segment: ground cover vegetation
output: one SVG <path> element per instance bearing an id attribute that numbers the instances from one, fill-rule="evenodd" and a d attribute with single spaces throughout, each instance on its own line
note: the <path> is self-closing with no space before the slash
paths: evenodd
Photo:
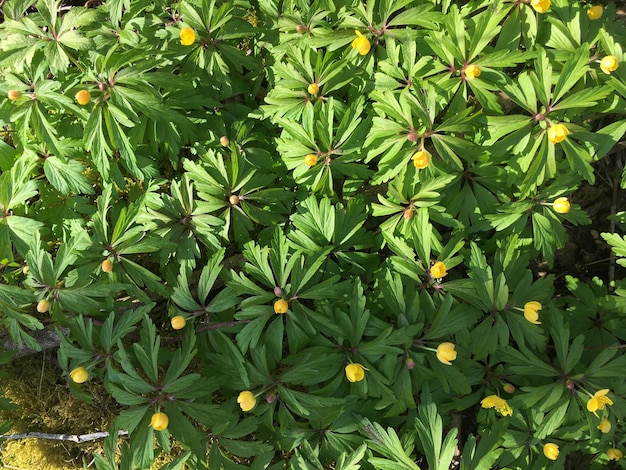
<path id="1" fill-rule="evenodd" d="M 177 445 L 176 457 L 161 468 L 260 469 L 448 469 L 453 461 L 462 469 L 624 468 L 626 303 L 624 217 L 623 137 L 626 131 L 626 34 L 617 3 L 592 4 L 569 0 L 370 0 L 234 0 L 105 0 L 79 6 L 52 0 L 2 2 L 0 33 L 0 277 L 0 324 L 4 338 L 37 351 L 36 330 L 54 328 L 62 336 L 54 368 L 57 388 L 71 391 L 73 410 L 105 402 L 114 419 L 103 447 L 83 459 L 100 470 L 147 468 Z M 613 249 L 590 276 L 558 269 L 577 230 L 591 223 L 594 217 L 596 241 Z M 600 218 L 576 204 L 582 188 L 609 188 L 610 211 Z M 13 351 L 4 351 L 1 358 L 15 377 Z"/>

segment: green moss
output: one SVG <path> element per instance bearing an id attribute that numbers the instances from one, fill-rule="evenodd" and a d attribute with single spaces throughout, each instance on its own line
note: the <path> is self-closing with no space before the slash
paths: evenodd
<path id="1" fill-rule="evenodd" d="M 15 410 L 0 412 L 0 420 L 9 419 L 14 421 L 10 433 L 39 432 L 57 434 L 73 434 L 78 435 L 107 430 L 119 411 L 119 407 L 97 380 L 92 380 L 82 386 L 93 398 L 93 404 L 81 402 L 70 393 L 66 375 L 41 354 L 15 360 L 2 369 L 9 375 L 0 381 L 0 388 L 6 397 L 18 406 Z M 3 464 L 19 468 L 36 468 L 40 470 L 47 470 L 83 468 L 83 458 L 87 464 L 92 460 L 91 454 L 102 450 L 102 440 L 79 444 L 68 441 L 56 441 L 41 439 L 8 440 L 3 446 L 1 457 Z"/>
<path id="2" fill-rule="evenodd" d="M 79 400 L 70 393 L 67 376 L 46 357 L 40 354 L 15 360 L 1 369 L 8 375 L 0 379 L 0 391 L 18 407 L 13 411 L 0 411 L 0 422 L 6 419 L 13 420 L 13 425 L 9 433 L 43 432 L 42 433 L 79 435 L 96 432 L 107 431 L 117 415 L 122 409 L 108 393 L 97 378 L 90 380 L 80 387 L 93 397 L 93 403 L 86 403 Z M 8 467 L 23 469 L 52 470 L 65 470 L 82 469 L 92 461 L 94 453 L 103 453 L 103 439 L 79 444 L 69 441 L 60 441 L 30 438 L 32 439 L 7 440 L 2 446 L 0 453 L 0 463 Z M 174 441 L 171 454 L 160 454 L 152 468 L 157 469 L 181 454 L 184 449 Z"/>

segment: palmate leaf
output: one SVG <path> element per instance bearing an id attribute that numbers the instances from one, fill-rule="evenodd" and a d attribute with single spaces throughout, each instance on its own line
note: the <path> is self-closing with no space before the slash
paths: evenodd
<path id="1" fill-rule="evenodd" d="M 82 164 L 74 160 L 69 160 L 65 163 L 56 157 L 52 156 L 46 159 L 44 163 L 44 171 L 49 182 L 62 194 L 67 195 L 71 193 L 80 194 L 94 194 L 94 191 L 88 179 L 83 173 L 85 169 Z"/>

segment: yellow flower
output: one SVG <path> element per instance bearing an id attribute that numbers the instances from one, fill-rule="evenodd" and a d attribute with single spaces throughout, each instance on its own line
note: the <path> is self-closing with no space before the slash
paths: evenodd
<path id="1" fill-rule="evenodd" d="M 610 389 L 603 389 L 596 392 L 593 397 L 588 400 L 586 405 L 589 412 L 593 412 L 597 417 L 597 410 L 603 410 L 606 405 L 613 405 L 612 400 L 606 396 Z"/>
<path id="2" fill-rule="evenodd" d="M 623 457 L 623 453 L 618 449 L 614 448 L 609 448 L 606 453 L 609 460 L 613 460 L 618 461 Z"/>
<path id="3" fill-rule="evenodd" d="M 350 363 L 345 368 L 345 374 L 347 379 L 352 383 L 357 382 L 363 380 L 365 373 L 365 368 L 361 364 L 355 363 Z"/>
<path id="4" fill-rule="evenodd" d="M 430 270 L 431 276 L 438 279 L 447 275 L 447 269 L 445 263 L 440 261 L 436 261 Z"/>
<path id="5" fill-rule="evenodd" d="M 562 142 L 569 135 L 569 131 L 567 127 L 563 124 L 555 124 L 551 126 L 548 130 L 548 137 L 550 141 L 554 144 Z"/>
<path id="6" fill-rule="evenodd" d="M 419 169 L 424 169 L 429 166 L 430 162 L 430 155 L 426 150 L 421 150 L 412 155 L 412 160 L 415 167 Z"/>
<path id="7" fill-rule="evenodd" d="M 552 205 L 554 210 L 558 213 L 568 213 L 570 210 L 570 203 L 567 197 L 559 197 L 554 201 Z"/>
<path id="8" fill-rule="evenodd" d="M 541 13 L 545 13 L 549 10 L 551 2 L 550 0 L 531 0 L 531 5 L 536 12 Z"/>
<path id="9" fill-rule="evenodd" d="M 171 318 L 171 325 L 174 330 L 179 330 L 185 327 L 186 323 L 186 321 L 185 317 L 181 315 L 178 315 Z"/>
<path id="10" fill-rule="evenodd" d="M 615 56 L 606 56 L 601 60 L 600 65 L 601 70 L 605 73 L 608 74 L 618 69 L 619 65 L 619 59 Z"/>
<path id="11" fill-rule="evenodd" d="M 603 14 L 603 7 L 600 5 L 594 5 L 587 10 L 587 14 L 590 20 L 596 20 L 600 18 Z"/>
<path id="12" fill-rule="evenodd" d="M 557 460 L 559 453 L 559 447 L 557 444 L 551 443 L 546 443 L 543 447 L 543 452 L 546 457 L 550 460 Z"/>
<path id="13" fill-rule="evenodd" d="M 276 314 L 283 314 L 287 312 L 289 307 L 289 302 L 283 299 L 278 299 L 274 304 L 274 310 Z"/>
<path id="14" fill-rule="evenodd" d="M 465 69 L 464 71 L 466 79 L 471 80 L 472 80 L 477 77 L 480 76 L 481 72 L 480 68 L 478 66 L 474 65 L 468 65 Z"/>
<path id="15" fill-rule="evenodd" d="M 484 398 L 481 402 L 481 407 L 486 409 L 490 408 L 494 408 L 503 416 L 512 416 L 512 409 L 507 402 L 503 399 L 496 395 L 491 395 Z"/>
<path id="16" fill-rule="evenodd" d="M 192 45 L 195 41 L 195 32 L 192 28 L 188 27 L 183 27 L 180 31 L 180 39 L 181 45 L 186 46 Z"/>
<path id="17" fill-rule="evenodd" d="M 452 365 L 450 361 L 454 361 L 457 357 L 457 353 L 455 350 L 455 345 L 450 342 L 445 342 L 440 344 L 437 348 L 436 354 L 439 361 L 447 365 Z"/>
<path id="18" fill-rule="evenodd" d="M 318 160 L 317 156 L 314 154 L 309 154 L 304 157 L 304 163 L 308 166 L 310 167 L 315 166 Z"/>
<path id="19" fill-rule="evenodd" d="M 357 30 L 355 30 L 357 37 L 353 40 L 352 45 L 351 43 L 352 48 L 356 49 L 360 55 L 366 55 L 370 52 L 371 46 L 370 41 Z"/>
<path id="20" fill-rule="evenodd" d="M 542 309 L 542 304 L 536 301 L 529 301 L 524 306 L 524 317 L 530 322 L 534 324 L 542 324 L 538 320 L 538 311 Z"/>
<path id="21" fill-rule="evenodd" d="M 255 407 L 256 403 L 256 399 L 254 395 L 251 391 L 242 391 L 238 396 L 237 401 L 239 404 L 242 411 L 247 412 L 251 410 Z"/>
<path id="22" fill-rule="evenodd" d="M 169 422 L 169 418 L 164 412 L 159 412 L 152 415 L 151 421 L 151 425 L 155 431 L 161 431 L 167 428 Z"/>
<path id="23" fill-rule="evenodd" d="M 85 382 L 88 380 L 89 376 L 89 372 L 83 367 L 79 367 L 74 369 L 70 372 L 70 376 L 72 380 L 76 383 L 80 384 Z"/>
<path id="24" fill-rule="evenodd" d="M 309 94 L 313 95 L 317 95 L 317 94 L 319 91 L 319 85 L 316 83 L 311 83 L 310 85 L 309 83 L 307 90 Z"/>
<path id="25" fill-rule="evenodd" d="M 601 421 L 597 427 L 601 432 L 606 434 L 606 433 L 610 432 L 612 426 L 609 420 L 605 418 L 601 420 Z"/>

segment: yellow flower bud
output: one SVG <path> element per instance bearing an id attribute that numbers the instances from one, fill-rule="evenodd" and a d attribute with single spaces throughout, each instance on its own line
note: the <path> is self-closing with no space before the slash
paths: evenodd
<path id="1" fill-rule="evenodd" d="M 457 357 L 457 353 L 455 350 L 455 345 L 450 342 L 445 342 L 440 344 L 437 348 L 436 354 L 439 361 L 447 365 L 452 365 L 450 361 L 454 361 Z"/>
<path id="2" fill-rule="evenodd" d="M 552 205 L 555 212 L 560 213 L 568 213 L 570 210 L 570 203 L 567 197 L 559 197 L 554 201 Z"/>
<path id="3" fill-rule="evenodd" d="M 225 147 L 227 147 L 230 143 L 230 141 L 228 137 L 224 135 L 225 136 L 221 136 L 219 140 L 221 145 Z"/>
<path id="4" fill-rule="evenodd" d="M 542 309 L 542 304 L 536 301 L 529 301 L 524 306 L 524 315 L 525 319 L 534 324 L 542 324 L 538 320 L 538 311 Z"/>
<path id="5" fill-rule="evenodd" d="M 531 5 L 533 9 L 539 13 L 546 13 L 549 9 L 551 4 L 551 0 L 531 0 Z"/>
<path id="6" fill-rule="evenodd" d="M 195 32 L 192 28 L 188 27 L 183 27 L 180 31 L 180 41 L 181 45 L 186 46 L 192 45 L 195 41 Z"/>
<path id="7" fill-rule="evenodd" d="M 313 95 L 317 95 L 317 94 L 319 91 L 319 85 L 316 83 L 311 83 L 310 85 L 309 83 L 307 90 L 309 94 Z"/>
<path id="8" fill-rule="evenodd" d="M 516 389 L 515 386 L 509 383 L 506 383 L 505 385 L 504 383 L 503 390 L 506 392 L 510 394 L 514 393 Z"/>
<path id="9" fill-rule="evenodd" d="M 569 135 L 569 131 L 567 127 L 563 124 L 555 124 L 551 126 L 548 130 L 548 137 L 550 141 L 554 144 L 562 142 Z"/>
<path id="10" fill-rule="evenodd" d="M 597 428 L 598 429 L 604 434 L 609 433 L 612 427 L 611 423 L 608 419 L 604 418 L 606 419 L 602 419 Z"/>
<path id="11" fill-rule="evenodd" d="M 345 368 L 345 373 L 347 380 L 353 383 L 363 380 L 365 373 L 365 368 L 361 364 L 355 363 L 350 363 Z"/>
<path id="12" fill-rule="evenodd" d="M 431 266 L 430 272 L 433 278 L 437 278 L 438 279 L 443 277 L 447 275 L 447 269 L 445 263 L 440 261 L 436 261 L 432 267 Z"/>
<path id="13" fill-rule="evenodd" d="M 251 391 L 241 391 L 238 397 L 237 400 L 239 404 L 242 411 L 246 412 L 251 411 L 255 407 L 256 403 L 256 399 L 254 395 Z"/>
<path id="14" fill-rule="evenodd" d="M 551 443 L 546 443 L 543 447 L 543 452 L 546 457 L 550 460 L 557 460 L 559 453 L 559 447 L 557 444 Z"/>
<path id="15" fill-rule="evenodd" d="M 283 314 L 287 312 L 288 311 L 289 305 L 288 301 L 283 299 L 278 299 L 274 304 L 274 310 L 276 314 Z"/>
<path id="16" fill-rule="evenodd" d="M 618 461 L 623 457 L 623 453 L 618 449 L 614 448 L 609 448 L 606 453 L 609 460 L 613 460 Z"/>
<path id="17" fill-rule="evenodd" d="M 169 419 L 166 414 L 162 412 L 159 412 L 152 415 L 151 421 L 151 425 L 155 431 L 161 431 L 166 429 L 169 423 Z"/>
<path id="18" fill-rule="evenodd" d="M 465 68 L 464 73 L 467 80 L 472 80 L 477 77 L 481 75 L 481 68 L 475 65 L 469 65 Z"/>
<path id="19" fill-rule="evenodd" d="M 357 37 L 353 40 L 352 45 L 351 43 L 352 48 L 356 49 L 360 55 L 366 55 L 370 52 L 371 46 L 370 41 L 357 30 L 355 30 Z"/>
<path id="20" fill-rule="evenodd" d="M 304 163 L 308 166 L 310 167 L 315 166 L 318 160 L 317 156 L 314 154 L 309 154 L 304 157 Z"/>
<path id="21" fill-rule="evenodd" d="M 587 15 L 590 20 L 596 20 L 601 18 L 603 14 L 603 7 L 600 5 L 594 5 L 587 10 Z"/>
<path id="22" fill-rule="evenodd" d="M 37 312 L 41 313 L 45 313 L 48 312 L 50 304 L 48 300 L 44 299 L 43 299 L 38 302 L 38 303 L 36 307 Z"/>
<path id="23" fill-rule="evenodd" d="M 600 65 L 601 70 L 605 73 L 608 74 L 618 69 L 619 65 L 619 59 L 615 56 L 606 56 L 601 60 Z"/>
<path id="24" fill-rule="evenodd" d="M 412 155 L 412 159 L 414 166 L 418 169 L 424 169 L 428 167 L 430 163 L 430 155 L 426 150 L 421 150 Z"/>
<path id="25" fill-rule="evenodd" d="M 19 90 L 11 89 L 7 94 L 7 98 L 12 101 L 18 100 L 22 95 L 20 91 Z"/>
<path id="26" fill-rule="evenodd" d="M 185 317 L 181 315 L 178 315 L 171 318 L 171 325 L 174 330 L 179 330 L 185 327 L 186 323 L 186 321 Z"/>
<path id="27" fill-rule="evenodd" d="M 102 271 L 106 273 L 108 273 L 112 271 L 113 269 L 113 262 L 107 259 L 103 261 L 102 260 L 101 267 Z"/>
<path id="28" fill-rule="evenodd" d="M 83 106 L 89 104 L 91 100 L 91 95 L 89 91 L 85 90 L 81 90 L 76 93 L 75 98 L 78 104 Z"/>
<path id="29" fill-rule="evenodd" d="M 74 369 L 70 372 L 70 378 L 76 383 L 81 384 L 87 381 L 89 377 L 89 372 L 83 367 L 79 367 Z"/>

